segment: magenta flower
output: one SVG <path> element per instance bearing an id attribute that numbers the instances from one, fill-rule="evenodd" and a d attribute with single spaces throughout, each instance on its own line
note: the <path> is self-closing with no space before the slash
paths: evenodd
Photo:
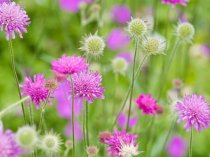
<path id="1" fill-rule="evenodd" d="M 9 0 L 0 0 L 0 5 L 4 3 L 9 3 L 11 1 Z"/>
<path id="2" fill-rule="evenodd" d="M 161 0 L 162 3 L 170 4 L 174 7 L 179 4 L 185 6 L 188 4 L 186 3 L 190 1 L 188 0 Z"/>
<path id="3" fill-rule="evenodd" d="M 23 38 L 22 33 L 22 32 L 26 33 L 28 29 L 24 28 L 30 24 L 30 19 L 24 10 L 18 5 L 14 2 L 11 3 L 4 3 L 0 5 L 0 28 L 3 32 L 4 29 L 6 33 L 6 39 L 9 40 L 10 38 L 15 39 L 15 33 L 19 34 L 20 38 Z"/>
<path id="4" fill-rule="evenodd" d="M 117 29 L 113 29 L 110 33 L 107 39 L 107 44 L 110 49 L 114 50 L 123 48 L 128 45 L 130 40 L 129 37 L 122 29 L 118 28 Z"/>
<path id="5" fill-rule="evenodd" d="M 120 114 L 117 120 L 118 125 L 122 128 L 125 128 L 127 123 L 127 118 L 125 114 L 124 113 L 120 113 Z M 135 126 L 136 126 L 136 125 L 138 122 L 138 117 L 137 116 L 133 116 L 135 117 L 131 117 L 129 120 L 129 124 L 127 125 L 131 128 Z"/>
<path id="6" fill-rule="evenodd" d="M 158 110 L 158 105 L 156 101 L 151 94 L 141 94 L 136 100 L 135 102 L 137 103 L 139 109 L 141 109 L 144 115 L 145 114 L 156 115 Z"/>
<path id="7" fill-rule="evenodd" d="M 71 74 L 84 70 L 88 67 L 88 65 L 83 57 L 77 56 L 66 56 L 65 54 L 63 55 L 62 56 L 62 57 L 56 60 L 51 63 L 53 71 L 56 72 L 63 74 Z"/>
<path id="8" fill-rule="evenodd" d="M 112 12 L 112 16 L 113 20 L 121 24 L 126 24 L 129 20 L 130 22 L 131 16 L 131 12 L 129 8 L 127 7 L 129 6 L 123 5 L 117 5 L 113 7 Z"/>
<path id="9" fill-rule="evenodd" d="M 83 133 L 80 125 L 79 122 L 75 121 L 74 124 L 75 139 L 78 141 L 82 140 L 83 138 Z M 64 133 L 65 131 L 65 135 L 68 136 L 72 136 L 72 126 L 70 122 L 66 127 Z"/>
<path id="10" fill-rule="evenodd" d="M 128 63 L 132 63 L 134 57 L 132 53 L 130 52 L 121 52 L 117 54 L 117 57 L 121 57 L 125 59 Z"/>
<path id="11" fill-rule="evenodd" d="M 38 75 L 34 75 L 33 80 L 31 78 L 27 77 L 26 76 L 24 84 L 22 84 L 21 83 L 20 88 L 22 88 L 22 95 L 25 96 L 30 96 L 33 103 L 35 103 L 37 109 L 39 109 L 41 102 L 42 102 L 46 101 L 48 96 L 49 92 L 45 87 L 45 82 L 44 75 L 42 74 L 36 74 Z"/>
<path id="12" fill-rule="evenodd" d="M 138 150 L 138 146 L 136 142 L 138 135 L 130 133 L 128 133 L 125 131 L 119 132 L 121 131 L 114 131 L 114 132 L 110 137 L 105 139 L 103 142 L 108 145 L 108 153 L 110 156 L 117 157 L 131 157 L 140 153 Z"/>
<path id="13" fill-rule="evenodd" d="M 99 98 L 102 99 L 104 98 L 104 96 L 103 94 L 105 90 L 102 86 L 101 88 L 102 80 L 102 76 L 98 73 L 93 73 L 89 71 L 84 71 L 82 72 L 73 74 L 73 78 L 74 86 L 75 95 L 80 98 L 87 100 L 90 103 L 92 103 L 94 100 Z"/>
<path id="14" fill-rule="evenodd" d="M 19 147 L 15 141 L 15 134 L 13 134 L 10 130 L 6 130 L 4 133 L 4 131 L 0 129 L 0 156 L 3 157 L 20 157 L 21 151 L 20 147 Z"/>
<path id="15" fill-rule="evenodd" d="M 197 131 L 201 132 L 201 128 L 202 128 L 206 129 L 210 124 L 210 111 L 209 104 L 205 99 L 203 96 L 199 96 L 199 95 L 194 94 L 190 96 L 190 95 L 184 97 L 184 100 L 182 101 L 177 102 L 176 107 L 177 112 L 178 110 L 179 117 L 178 122 L 184 121 L 185 123 L 184 127 L 189 131 L 191 128 L 195 128 Z"/>
<path id="16" fill-rule="evenodd" d="M 167 151 L 170 157 L 184 157 L 186 155 L 187 147 L 187 143 L 179 136 L 174 136 L 169 142 L 168 146 L 167 147 Z"/>

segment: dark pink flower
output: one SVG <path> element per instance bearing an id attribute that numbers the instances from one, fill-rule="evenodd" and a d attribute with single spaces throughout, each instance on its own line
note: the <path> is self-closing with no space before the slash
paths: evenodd
<path id="1" fill-rule="evenodd" d="M 185 6 L 188 4 L 186 3 L 190 1 L 188 0 L 161 0 L 162 3 L 165 3 L 170 4 L 174 7 L 178 4 Z"/>
<path id="2" fill-rule="evenodd" d="M 125 128 L 127 123 L 127 118 L 125 114 L 124 113 L 120 113 L 120 114 L 117 120 L 118 125 L 122 128 Z M 138 117 L 136 116 L 133 117 L 131 117 L 129 121 L 129 124 L 128 124 L 130 128 L 134 127 L 134 125 L 135 127 L 138 122 Z"/>
<path id="3" fill-rule="evenodd" d="M 126 24 L 129 20 L 130 22 L 131 16 L 131 12 L 129 8 L 127 7 L 129 6 L 123 5 L 117 5 L 113 7 L 112 12 L 112 16 L 113 20 L 121 24 Z"/>

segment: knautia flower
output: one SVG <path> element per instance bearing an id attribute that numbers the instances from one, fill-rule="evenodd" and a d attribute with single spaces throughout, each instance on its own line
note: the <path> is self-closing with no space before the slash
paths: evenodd
<path id="1" fill-rule="evenodd" d="M 104 131 L 100 133 L 99 136 L 99 140 L 100 142 L 105 144 L 108 139 L 109 141 L 109 138 L 113 135 L 108 131 Z"/>
<path id="2" fill-rule="evenodd" d="M 174 7 L 179 4 L 185 6 L 188 4 L 186 3 L 190 1 L 188 0 L 161 0 L 162 3 L 170 4 Z"/>
<path id="3" fill-rule="evenodd" d="M 16 134 L 16 140 L 19 146 L 29 151 L 29 150 L 32 151 L 36 148 L 37 145 L 39 140 L 38 139 L 38 134 L 35 128 L 36 127 L 28 126 L 24 126 L 20 128 L 19 128 Z"/>
<path id="4" fill-rule="evenodd" d="M 39 109 L 41 102 L 47 101 L 48 96 L 49 92 L 45 87 L 45 82 L 44 75 L 42 74 L 37 74 L 33 76 L 33 81 L 31 78 L 27 77 L 25 77 L 25 81 L 24 84 L 20 84 L 20 88 L 22 89 L 22 95 L 25 96 L 30 96 L 32 101 L 36 106 L 37 109 Z"/>
<path id="5" fill-rule="evenodd" d="M 15 140 L 15 134 L 11 131 L 9 130 L 3 131 L 3 128 L 0 128 L 0 156 L 3 157 L 20 157 L 21 153 L 21 149 L 20 148 L 17 144 Z"/>
<path id="6" fill-rule="evenodd" d="M 125 75 L 125 74 L 128 69 L 129 64 L 128 63 L 124 58 L 120 57 L 117 57 L 112 60 L 112 65 L 114 73 L 119 74 Z"/>
<path id="7" fill-rule="evenodd" d="M 56 134 L 51 132 L 43 136 L 42 140 L 41 138 L 41 143 L 40 147 L 47 155 L 52 156 L 53 156 L 59 153 L 61 148 L 60 148 L 62 143 L 61 138 Z"/>
<path id="8" fill-rule="evenodd" d="M 151 94 L 146 94 L 142 93 L 144 94 L 140 94 L 138 98 L 135 101 L 139 109 L 141 109 L 143 114 L 145 114 L 156 115 L 158 110 L 158 106 L 157 102 L 153 97 Z"/>
<path id="9" fill-rule="evenodd" d="M 87 100 L 90 104 L 91 103 L 96 99 L 103 99 L 104 97 L 103 93 L 104 93 L 105 90 L 102 86 L 101 88 L 102 80 L 102 76 L 98 73 L 93 73 L 89 71 L 84 71 L 79 73 L 73 74 L 74 89 L 75 93 L 76 96 L 82 98 L 83 100 Z"/>
<path id="10" fill-rule="evenodd" d="M 183 137 L 177 136 L 173 136 L 169 142 L 167 146 L 167 153 L 168 153 L 170 157 L 184 157 L 186 154 L 187 149 L 187 145 L 186 141 L 183 141 L 185 140 L 181 138 Z"/>
<path id="11" fill-rule="evenodd" d="M 52 61 L 51 66 L 52 64 L 52 69 L 55 73 L 56 72 L 63 74 L 72 74 L 87 69 L 88 65 L 83 57 L 77 56 L 73 55 L 75 56 L 66 56 L 65 54 L 63 55 L 62 56 L 62 57 L 56 60 Z"/>
<path id="12" fill-rule="evenodd" d="M 125 131 L 119 132 L 121 131 L 114 131 L 114 132 L 109 138 L 104 141 L 104 143 L 108 145 L 108 152 L 110 156 L 119 157 L 132 157 L 140 154 L 140 152 L 138 150 L 138 146 L 136 142 L 138 135 L 130 133 L 128 133 Z"/>
<path id="13" fill-rule="evenodd" d="M 86 54 L 87 55 L 95 57 L 97 57 L 103 54 L 104 49 L 105 47 L 105 43 L 102 37 L 98 36 L 97 33 L 93 35 L 90 34 L 89 36 L 85 37 L 84 38 L 82 42 L 82 47 L 79 49 L 85 52 Z"/>
<path id="14" fill-rule="evenodd" d="M 0 30 L 5 30 L 6 34 L 6 39 L 8 40 L 12 38 L 13 39 L 15 39 L 15 33 L 16 33 L 21 37 L 19 38 L 23 38 L 22 34 L 23 32 L 26 33 L 28 29 L 24 28 L 30 24 L 30 19 L 26 13 L 27 12 L 14 2 L 10 2 L 12 3 L 4 3 L 0 5 Z"/>
<path id="15" fill-rule="evenodd" d="M 126 24 L 129 20 L 130 22 L 131 16 L 131 12 L 129 8 L 127 7 L 129 6 L 123 5 L 118 5 L 114 6 L 111 12 L 112 16 L 112 19 L 117 22 L 121 24 Z"/>
<path id="16" fill-rule="evenodd" d="M 195 32 L 194 26 L 190 23 L 186 22 L 182 23 L 181 23 L 177 26 L 176 33 L 176 34 L 178 38 L 178 40 L 180 40 L 184 42 L 191 42 L 194 36 Z"/>
<path id="17" fill-rule="evenodd" d="M 210 111 L 209 104 L 203 96 L 192 94 L 193 95 L 189 95 L 185 96 L 183 101 L 178 101 L 176 105 L 176 111 L 178 112 L 179 116 L 178 122 L 184 121 L 185 123 L 184 127 L 185 127 L 188 132 L 191 128 L 193 128 L 200 132 L 202 128 L 206 129 L 207 128 L 210 126 Z"/>
<path id="18" fill-rule="evenodd" d="M 89 146 L 86 148 L 86 152 L 88 156 L 89 157 L 93 157 L 97 155 L 99 151 L 99 149 L 95 146 Z"/>
<path id="19" fill-rule="evenodd" d="M 12 1 L 8 0 L 0 0 L 0 5 L 4 3 L 10 3 Z"/>

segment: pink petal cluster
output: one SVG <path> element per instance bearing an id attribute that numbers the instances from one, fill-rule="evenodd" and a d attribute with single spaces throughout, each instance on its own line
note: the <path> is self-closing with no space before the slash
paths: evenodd
<path id="1" fill-rule="evenodd" d="M 0 5 L 4 3 L 9 3 L 11 1 L 9 0 L 0 0 Z"/>
<path id="2" fill-rule="evenodd" d="M 62 56 L 62 57 L 56 60 L 52 61 L 52 63 L 51 63 L 53 71 L 56 72 L 63 74 L 71 74 L 84 70 L 88 67 L 88 65 L 83 57 L 77 56 L 66 56 L 65 54 L 63 55 Z"/>
<path id="3" fill-rule="evenodd" d="M 158 111 L 158 106 L 157 102 L 153 97 L 151 94 L 141 94 L 135 101 L 139 109 L 141 109 L 144 115 L 145 114 L 156 115 Z"/>
<path id="4" fill-rule="evenodd" d="M 20 147 L 19 147 L 15 141 L 15 134 L 13 134 L 10 130 L 6 130 L 5 132 L 2 130 L 0 130 L 0 156 L 3 157 L 20 157 L 21 151 Z"/>
<path id="5" fill-rule="evenodd" d="M 178 111 L 179 117 L 178 122 L 184 121 L 185 123 L 184 127 L 189 131 L 191 128 L 195 128 L 197 131 L 201 132 L 202 127 L 203 128 L 205 129 L 209 127 L 210 125 L 210 108 L 209 104 L 204 97 L 199 95 L 194 94 L 190 96 L 190 95 L 185 96 L 183 101 L 181 101 L 177 102 L 176 107 L 177 113 Z"/>
<path id="6" fill-rule="evenodd" d="M 120 114 L 117 120 L 118 125 L 122 128 L 125 128 L 128 120 L 127 116 L 123 113 L 120 113 Z M 127 125 L 131 128 L 135 126 L 136 126 L 136 125 L 138 122 L 138 117 L 136 116 L 131 117 L 129 120 L 129 124 Z"/>
<path id="7" fill-rule="evenodd" d="M 72 75 L 74 84 L 74 91 L 76 96 L 82 98 L 83 100 L 87 100 L 90 103 L 92 103 L 94 100 L 99 98 L 102 99 L 104 98 L 104 96 L 103 94 L 105 90 L 102 86 L 101 88 L 102 80 L 102 76 L 98 73 L 93 73 L 89 71 L 84 71 L 82 72 L 76 73 Z"/>
<path id="8" fill-rule="evenodd" d="M 185 6 L 188 4 L 186 3 L 190 1 L 188 0 L 161 0 L 162 3 L 165 3 L 170 4 L 174 7 L 178 4 Z"/>
<path id="9" fill-rule="evenodd" d="M 28 29 L 24 28 L 30 24 L 30 19 L 26 13 L 26 11 L 24 10 L 18 5 L 14 2 L 10 2 L 12 3 L 4 3 L 0 5 L 0 28 L 1 30 L 5 30 L 6 34 L 6 37 L 8 41 L 10 38 L 15 39 L 15 33 L 18 33 L 21 39 L 22 37 L 23 39 L 22 32 L 26 33 Z"/>
<path id="10" fill-rule="evenodd" d="M 24 84 L 22 84 L 21 83 L 20 88 L 22 88 L 22 95 L 25 96 L 30 96 L 33 103 L 35 103 L 37 109 L 39 109 L 41 102 L 47 101 L 46 100 L 48 96 L 49 92 L 45 87 L 45 82 L 44 75 L 42 74 L 38 74 L 33 76 L 33 81 L 31 78 L 27 77 L 26 76 Z"/>
<path id="11" fill-rule="evenodd" d="M 130 22 L 131 16 L 131 12 L 129 8 L 127 7 L 129 6 L 123 5 L 117 5 L 113 7 L 112 12 L 112 16 L 113 20 L 121 24 L 126 24 L 129 20 Z"/>
<path id="12" fill-rule="evenodd" d="M 117 157 L 123 157 L 120 155 L 121 149 L 123 146 L 124 145 L 132 145 L 136 146 L 137 145 L 137 141 L 138 135 L 130 133 L 128 133 L 125 131 L 119 132 L 121 131 L 114 131 L 114 132 L 110 137 L 105 139 L 103 142 L 104 143 L 108 145 L 108 152 L 110 156 Z"/>

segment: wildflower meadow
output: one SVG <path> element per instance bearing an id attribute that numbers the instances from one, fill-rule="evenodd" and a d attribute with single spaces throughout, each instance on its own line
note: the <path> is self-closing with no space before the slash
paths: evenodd
<path id="1" fill-rule="evenodd" d="M 210 0 L 205 0 L 0 0 L 0 157 L 152 157 L 210 157 L 210 47 Z"/>

